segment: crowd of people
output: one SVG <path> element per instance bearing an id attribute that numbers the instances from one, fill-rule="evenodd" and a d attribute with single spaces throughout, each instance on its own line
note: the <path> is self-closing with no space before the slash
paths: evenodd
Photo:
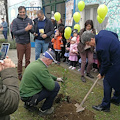
<path id="1" fill-rule="evenodd" d="M 21 99 L 24 103 L 24 107 L 29 110 L 37 110 L 41 116 L 53 113 L 54 109 L 52 106 L 55 98 L 60 90 L 60 86 L 57 82 L 63 82 L 62 78 L 58 78 L 49 73 L 47 67 L 54 62 L 59 65 L 62 61 L 69 65 L 68 69 L 75 70 L 77 65 L 79 65 L 79 69 L 78 69 L 81 73 L 81 78 L 82 82 L 86 82 L 84 74 L 91 78 L 95 78 L 90 73 L 91 70 L 95 71 L 99 71 L 98 78 L 100 79 L 105 78 L 103 79 L 104 89 L 104 96 L 103 100 L 101 104 L 93 107 L 95 110 L 109 112 L 110 110 L 110 102 L 116 105 L 120 105 L 120 73 L 119 75 L 120 69 L 120 43 L 117 34 L 110 31 L 104 30 L 100 31 L 97 36 L 92 20 L 87 20 L 85 23 L 84 28 L 79 31 L 73 28 L 72 35 L 69 39 L 65 40 L 64 33 L 65 27 L 62 23 L 62 18 L 57 23 L 53 17 L 50 21 L 44 14 L 42 10 L 37 10 L 37 17 L 32 21 L 26 14 L 26 9 L 23 5 L 18 8 L 18 16 L 13 20 L 11 28 L 16 41 L 17 51 L 18 64 L 17 69 L 18 75 L 18 79 L 21 80 L 20 85 L 20 90 L 18 89 L 17 78 L 17 74 L 15 71 L 15 66 L 13 62 L 8 58 L 4 59 L 4 63 L 0 63 L 1 80 L 0 81 L 0 105 L 4 106 L 0 110 L 0 120 L 10 120 L 9 114 L 13 113 L 17 109 L 19 101 L 19 91 L 20 91 L 20 95 Z M 30 39 L 30 33 L 34 34 L 35 46 L 35 62 L 30 63 L 31 50 Z M 38 110 L 36 106 L 41 100 L 45 99 L 45 100 L 41 108 Z M 22 64 L 24 54 L 25 56 L 25 70 L 23 75 Z M 112 87 L 115 91 L 112 99 L 111 97 Z M 6 99 L 10 99 L 8 103 L 4 104 Z"/>

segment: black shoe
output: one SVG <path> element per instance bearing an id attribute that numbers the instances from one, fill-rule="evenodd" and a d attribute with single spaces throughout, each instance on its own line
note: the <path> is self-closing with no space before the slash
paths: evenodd
<path id="1" fill-rule="evenodd" d="M 35 111 L 39 111 L 39 109 L 37 107 L 33 106 L 31 106 L 24 104 L 24 108 L 28 109 L 27 110 L 31 112 Z"/>
<path id="2" fill-rule="evenodd" d="M 81 78 L 82 82 L 86 82 L 86 80 L 84 76 L 81 76 Z"/>
<path id="3" fill-rule="evenodd" d="M 101 105 L 97 105 L 99 106 L 92 106 L 92 108 L 98 111 L 110 112 L 110 108 L 106 108 Z"/>
<path id="4" fill-rule="evenodd" d="M 22 76 L 22 74 L 18 74 L 18 78 L 21 82 Z"/>
<path id="5" fill-rule="evenodd" d="M 111 99 L 110 101 L 112 104 L 116 104 L 114 105 L 120 106 L 120 102 L 119 104 L 115 99 Z"/>
<path id="6" fill-rule="evenodd" d="M 89 73 L 87 73 L 86 76 L 90 77 L 91 78 L 95 78 Z"/>
<path id="7" fill-rule="evenodd" d="M 66 62 L 66 58 L 64 58 L 63 62 Z"/>

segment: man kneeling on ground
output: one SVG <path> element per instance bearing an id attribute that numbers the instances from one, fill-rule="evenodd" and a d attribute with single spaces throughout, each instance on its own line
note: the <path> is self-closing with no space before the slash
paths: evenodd
<path id="1" fill-rule="evenodd" d="M 33 110 L 38 103 L 44 99 L 46 99 L 43 104 L 41 108 L 40 110 L 39 108 L 39 113 L 41 116 L 53 113 L 54 109 L 52 106 L 53 104 L 53 102 L 59 91 L 60 87 L 57 81 L 62 82 L 62 80 L 61 78 L 57 78 L 49 73 L 47 67 L 52 64 L 53 61 L 56 62 L 55 59 L 55 54 L 54 52 L 49 50 L 45 52 L 45 56 L 44 57 L 33 62 L 25 69 L 24 73 L 20 86 L 20 93 L 21 99 L 24 103 L 25 101 L 24 107 L 29 110 Z"/>

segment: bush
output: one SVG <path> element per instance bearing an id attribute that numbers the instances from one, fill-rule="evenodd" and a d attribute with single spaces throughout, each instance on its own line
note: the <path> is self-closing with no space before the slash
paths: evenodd
<path id="1" fill-rule="evenodd" d="M 16 42 L 14 41 L 7 41 L 4 39 L 0 39 L 0 46 L 1 48 L 2 43 L 10 43 L 10 49 L 16 49 Z"/>

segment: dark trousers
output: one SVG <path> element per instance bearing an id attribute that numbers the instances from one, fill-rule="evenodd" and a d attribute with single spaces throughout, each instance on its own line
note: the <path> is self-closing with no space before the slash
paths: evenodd
<path id="1" fill-rule="evenodd" d="M 4 38 L 7 40 L 7 31 L 3 31 Z"/>
<path id="2" fill-rule="evenodd" d="M 38 92 L 39 95 L 37 103 L 38 103 L 44 99 L 46 99 L 42 106 L 41 110 L 45 110 L 51 108 L 53 104 L 53 102 L 55 98 L 56 97 L 58 92 L 59 92 L 60 86 L 57 81 L 56 83 L 55 81 L 55 87 L 53 91 L 48 91 L 47 89 L 43 88 L 43 89 L 39 94 Z"/>
<path id="3" fill-rule="evenodd" d="M 111 98 L 112 88 L 106 79 L 103 80 L 104 92 L 104 97 L 102 101 L 102 104 L 100 104 L 106 108 L 110 108 L 110 102 Z M 117 100 L 115 101 L 119 103 L 120 103 L 120 91 L 115 91 L 112 98 L 113 99 Z"/>
<path id="4" fill-rule="evenodd" d="M 70 61 L 70 65 L 74 67 L 76 67 L 76 61 Z"/>
<path id="5" fill-rule="evenodd" d="M 22 74 L 22 67 L 23 57 L 25 53 L 25 69 L 27 67 L 30 62 L 31 50 L 31 44 L 30 43 L 26 44 L 18 44 L 17 42 L 16 47 L 17 45 L 17 50 L 18 64 L 18 69 L 17 67 L 18 71 L 18 74 Z"/>
<path id="6" fill-rule="evenodd" d="M 55 51 L 56 59 L 56 61 L 60 62 L 60 52 L 62 51 Z"/>

